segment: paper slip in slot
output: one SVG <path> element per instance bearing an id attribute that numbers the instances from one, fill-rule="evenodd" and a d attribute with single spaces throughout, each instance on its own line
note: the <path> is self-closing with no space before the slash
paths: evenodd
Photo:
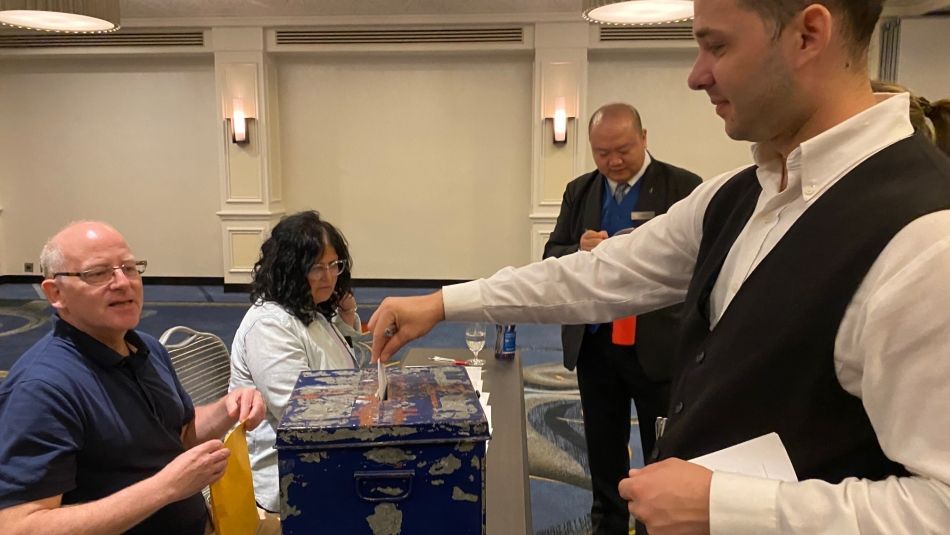
<path id="1" fill-rule="evenodd" d="M 385 366 L 381 360 L 377 361 L 378 384 L 378 388 L 376 392 L 376 398 L 383 401 L 387 399 L 388 380 L 385 369 Z"/>
<path id="2" fill-rule="evenodd" d="M 695 458 L 688 461 L 715 471 L 721 471 L 769 479 L 791 482 L 796 482 L 798 479 L 787 452 L 778 434 L 773 432 L 730 447 Z"/>

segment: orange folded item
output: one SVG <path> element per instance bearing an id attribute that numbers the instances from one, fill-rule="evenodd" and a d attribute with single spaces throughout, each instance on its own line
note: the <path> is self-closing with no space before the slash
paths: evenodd
<path id="1" fill-rule="evenodd" d="M 618 345 L 631 346 L 635 344 L 636 334 L 636 315 L 624 318 L 614 320 L 612 326 L 612 340 L 613 344 Z"/>

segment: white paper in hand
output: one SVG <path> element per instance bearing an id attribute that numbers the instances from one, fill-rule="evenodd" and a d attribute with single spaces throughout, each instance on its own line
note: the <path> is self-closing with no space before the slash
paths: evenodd
<path id="1" fill-rule="evenodd" d="M 727 448 L 693 459 L 689 461 L 715 471 L 720 471 L 795 483 L 798 479 L 787 452 L 778 435 L 773 432 Z"/>

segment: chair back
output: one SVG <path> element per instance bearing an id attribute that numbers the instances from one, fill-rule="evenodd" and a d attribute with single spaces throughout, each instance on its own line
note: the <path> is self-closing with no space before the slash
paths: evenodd
<path id="1" fill-rule="evenodd" d="M 227 393 L 230 373 L 229 351 L 222 339 L 212 333 L 201 332 L 182 326 L 176 326 L 165 331 L 159 340 L 168 350 L 176 373 L 184 388 L 196 406 L 211 403 L 220 399 Z M 173 343 L 172 339 L 184 335 L 182 340 Z"/>

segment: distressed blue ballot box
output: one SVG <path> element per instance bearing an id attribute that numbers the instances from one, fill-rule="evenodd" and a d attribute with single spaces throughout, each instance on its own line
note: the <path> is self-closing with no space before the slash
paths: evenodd
<path id="1" fill-rule="evenodd" d="M 376 370 L 302 371 L 277 430 L 282 526 L 283 534 L 340 534 L 355 535 L 484 534 L 485 519 L 485 450 L 489 432 L 486 418 L 464 369 L 456 366 L 390 369 L 387 398 L 381 401 L 375 397 L 378 384 Z"/>

